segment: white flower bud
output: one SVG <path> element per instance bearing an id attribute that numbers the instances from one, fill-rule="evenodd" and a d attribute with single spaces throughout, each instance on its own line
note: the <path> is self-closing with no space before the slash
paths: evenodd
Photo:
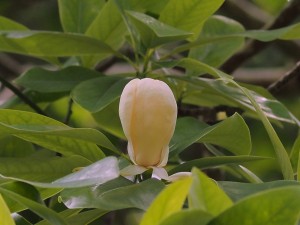
<path id="1" fill-rule="evenodd" d="M 119 114 L 124 132 L 128 140 L 128 153 L 130 158 L 134 164 L 145 167 L 162 167 L 166 165 L 168 159 L 169 149 L 169 144 L 170 140 L 173 135 L 175 127 L 177 114 L 177 108 L 176 101 L 172 92 L 168 85 L 161 81 L 148 78 L 143 79 L 135 79 L 131 81 L 125 86 L 120 99 Z"/>

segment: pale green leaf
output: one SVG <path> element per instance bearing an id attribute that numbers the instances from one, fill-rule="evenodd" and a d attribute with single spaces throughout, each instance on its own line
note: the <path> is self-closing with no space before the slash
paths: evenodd
<path id="1" fill-rule="evenodd" d="M 192 180 L 191 178 L 186 178 L 175 182 L 171 184 L 162 191 L 153 202 L 144 215 L 140 224 L 143 225 L 157 225 L 161 223 L 165 219 L 171 215 L 181 210 L 182 207 L 187 196 L 189 190 L 191 186 Z"/>
<path id="2" fill-rule="evenodd" d="M 200 32 L 204 22 L 210 16 L 223 4 L 224 0 L 213 0 L 215 1 L 207 0 L 170 0 L 167 5 L 161 13 L 159 20 L 167 24 L 176 28 L 194 33 L 193 37 L 190 39 L 195 40 Z"/>
<path id="3" fill-rule="evenodd" d="M 15 223 L 11 216 L 10 212 L 3 198 L 2 197 L 1 193 L 0 195 L 0 220 L 3 225 L 15 225 Z"/>

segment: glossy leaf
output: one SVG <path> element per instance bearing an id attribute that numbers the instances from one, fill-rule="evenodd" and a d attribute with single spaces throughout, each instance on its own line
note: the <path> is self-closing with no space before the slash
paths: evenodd
<path id="1" fill-rule="evenodd" d="M 116 149 L 105 135 L 96 130 L 87 128 L 72 128 L 62 123 L 50 118 L 29 112 L 12 110 L 2 109 L 0 112 L 0 129 L 3 133 L 13 135 L 20 138 L 42 146 L 51 150 L 56 151 L 68 156 L 73 155 L 80 155 L 92 161 L 98 160 L 104 157 L 104 155 L 100 149 L 95 145 L 98 144 L 112 150 L 116 150 Z"/>
<path id="2" fill-rule="evenodd" d="M 225 211 L 210 222 L 209 225 L 223 225 L 227 224 L 236 225 L 244 224 L 246 225 L 269 224 L 275 225 L 290 224 L 296 224 L 299 218 L 300 208 L 299 200 L 300 196 L 300 191 L 299 187 L 293 186 L 285 187 L 273 189 L 266 191 L 261 192 L 244 199 L 235 204 L 234 206 Z"/>
<path id="3" fill-rule="evenodd" d="M 195 167 L 202 169 L 210 168 L 219 166 L 223 165 L 234 164 L 242 164 L 246 162 L 248 162 L 262 160 L 269 159 L 267 158 L 256 156 L 218 156 L 216 157 L 207 157 L 193 160 L 185 162 L 173 168 L 169 171 L 169 174 L 173 174 L 179 172 L 187 172 L 191 171 L 192 168 Z"/>
<path id="4" fill-rule="evenodd" d="M 222 212 L 233 205 L 231 200 L 220 187 L 218 187 L 217 183 L 213 180 L 205 175 L 204 173 L 197 169 L 193 169 L 192 172 L 193 181 L 188 197 L 189 208 L 193 208 L 200 209 L 214 216 L 218 215 Z"/>
<path id="5" fill-rule="evenodd" d="M 179 0 L 170 0 L 167 5 L 161 13 L 159 20 L 167 24 L 176 28 L 194 33 L 192 40 L 195 40 L 200 32 L 204 22 L 210 16 L 223 4 L 224 0 L 216 0 L 212 1 L 208 0 L 187 0 L 183 1 Z"/>
<path id="6" fill-rule="evenodd" d="M 173 137 L 170 144 L 170 157 L 174 156 L 174 155 L 179 153 L 187 147 L 196 142 L 215 144 L 223 147 L 235 154 L 240 155 L 246 155 L 250 153 L 251 147 L 251 142 L 249 130 L 246 124 L 241 116 L 235 113 L 233 116 L 213 126 L 209 126 L 203 123 L 196 119 L 187 117 L 185 118 L 178 119 Z"/>
<path id="7" fill-rule="evenodd" d="M 65 32 L 82 33 L 84 33 L 89 26 L 93 21 L 101 9 L 105 2 L 104 0 L 91 0 L 87 1 L 83 0 L 59 0 L 58 2 L 59 6 L 59 10 L 61 22 Z"/>
<path id="8" fill-rule="evenodd" d="M 144 215 L 140 224 L 143 225 L 157 225 L 161 223 L 165 219 L 175 213 L 180 211 L 183 205 L 186 198 L 191 185 L 192 179 L 190 178 L 186 178 L 175 182 L 171 184 L 162 191 L 156 198 L 147 210 L 147 211 Z M 176 198 L 173 197 L 176 196 Z"/>
<path id="9" fill-rule="evenodd" d="M 84 108 L 91 112 L 96 112 L 100 111 L 114 101 L 119 98 L 125 86 L 130 80 L 128 79 L 123 79 L 118 77 L 107 76 L 101 77 L 83 82 L 80 84 L 73 90 L 72 95 L 73 100 Z"/>
<path id="10" fill-rule="evenodd" d="M 66 34 L 57 32 L 37 31 L 0 31 L 0 39 L 1 43 L 0 50 L 6 52 L 22 54 L 33 56 L 54 56 L 58 57 L 69 56 L 82 56 L 92 54 L 115 54 L 114 50 L 107 45 L 103 42 L 99 40 L 85 36 L 77 34 Z"/>
<path id="11" fill-rule="evenodd" d="M 148 48 L 152 48 L 168 43 L 185 39 L 191 35 L 191 33 L 181 30 L 175 28 L 161 22 L 147 15 L 140 13 L 131 11 L 127 11 L 127 15 L 128 15 L 130 20 L 133 24 L 137 30 L 144 45 Z"/>
<path id="12" fill-rule="evenodd" d="M 92 114 L 99 127 L 107 132 L 108 132 L 124 140 L 126 139 L 126 138 L 123 131 L 119 117 L 119 110 L 118 112 L 119 106 L 119 99 L 117 99 L 102 110 L 96 113 Z"/>
<path id="13" fill-rule="evenodd" d="M 43 156 L 41 157 L 32 155 L 27 157 L 21 158 L 14 158 L 10 157 L 0 158 L 0 175 L 7 177 L 20 179 L 28 181 L 49 182 L 53 181 L 57 179 L 72 173 L 75 168 L 82 167 L 89 165 L 90 161 L 82 157 L 78 156 L 63 157 Z"/>
<path id="14" fill-rule="evenodd" d="M 1 193 L 0 196 L 0 220 L 2 224 L 9 225 L 15 225 L 15 223 L 11 216 L 10 212 L 3 198 L 2 197 Z"/>
<path id="15" fill-rule="evenodd" d="M 249 196 L 260 192 L 269 190 L 277 188 L 282 188 L 294 185 L 298 186 L 300 183 L 295 181 L 287 181 L 279 180 L 277 181 L 268 182 L 262 183 L 246 183 L 227 181 L 219 181 L 218 183 L 222 189 L 226 192 L 233 201 L 238 201 Z"/>
<path id="16" fill-rule="evenodd" d="M 29 70 L 20 77 L 15 80 L 17 84 L 29 89 L 40 92 L 44 93 L 67 92 L 71 91 L 74 87 L 83 81 L 96 78 L 103 75 L 101 73 L 81 67 L 76 66 L 72 66 L 61 70 L 56 71 L 52 71 L 41 68 L 36 67 Z"/>
<path id="17" fill-rule="evenodd" d="M 233 38 L 229 38 L 221 40 L 217 42 L 209 43 L 202 46 L 196 48 L 192 48 L 189 53 L 189 57 L 192 58 L 197 59 L 212 66 L 217 67 L 224 63 L 227 59 L 244 45 L 244 37 L 235 37 Z M 203 29 L 199 38 L 200 40 L 203 38 L 209 39 L 209 37 L 213 36 L 230 34 L 234 33 L 243 32 L 244 30 L 243 26 L 238 22 L 226 17 L 220 16 L 215 16 L 208 19 L 205 23 Z"/>
<path id="18" fill-rule="evenodd" d="M 146 210 L 157 195 L 164 187 L 164 184 L 160 181 L 154 179 L 150 179 L 140 183 L 134 184 L 128 180 L 124 178 L 119 178 L 108 182 L 102 185 L 95 187 L 76 189 L 72 189 L 64 190 L 61 194 L 61 198 L 68 208 L 84 208 L 89 207 L 101 209 L 106 211 L 110 211 L 128 208 L 136 208 Z"/>
<path id="19" fill-rule="evenodd" d="M 38 203 L 24 197 L 18 194 L 8 190 L 1 187 L 0 188 L 0 193 L 1 193 L 27 207 L 35 213 L 41 217 L 49 221 L 51 223 L 49 224 L 63 225 L 67 225 L 66 221 L 62 218 L 54 211 L 41 204 Z"/>
<path id="20" fill-rule="evenodd" d="M 162 225 L 179 225 L 186 224 L 188 220 L 188 224 L 191 225 L 206 225 L 213 217 L 212 215 L 205 212 L 201 210 L 197 209 L 186 209 L 188 210 L 183 210 L 173 214 L 172 215 L 168 217 L 159 224 Z"/>

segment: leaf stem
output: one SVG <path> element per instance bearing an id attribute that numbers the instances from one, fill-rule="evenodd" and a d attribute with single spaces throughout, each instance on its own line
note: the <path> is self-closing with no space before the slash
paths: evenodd
<path id="1" fill-rule="evenodd" d="M 42 115 L 46 116 L 46 113 L 36 104 L 25 95 L 17 88 L 12 84 L 8 81 L 2 77 L 0 75 L 0 81 L 5 87 L 9 89 L 25 103 L 31 107 L 34 111 Z"/>

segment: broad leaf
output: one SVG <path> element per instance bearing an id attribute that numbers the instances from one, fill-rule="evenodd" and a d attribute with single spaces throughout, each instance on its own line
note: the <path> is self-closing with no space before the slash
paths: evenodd
<path id="1" fill-rule="evenodd" d="M 246 155 L 250 153 L 251 147 L 251 142 L 249 130 L 246 124 L 241 116 L 235 113 L 233 116 L 213 126 L 209 126 L 193 118 L 182 118 L 178 119 L 173 137 L 171 141 L 170 148 L 170 157 L 171 157 L 179 153 L 187 147 L 196 142 L 215 144 L 223 147 L 237 155 Z"/>
<path id="2" fill-rule="evenodd" d="M 112 48 L 116 50 L 120 48 L 123 44 L 126 33 L 126 27 L 118 8 L 114 0 L 109 0 L 104 5 L 101 10 L 93 21 L 88 28 L 85 34 L 90 37 L 100 40 L 105 43 Z M 106 52 L 102 52 L 102 54 L 97 56 L 91 56 L 83 57 L 83 64 L 89 67 L 93 67 L 101 60 L 113 54 L 112 53 Z"/>
<path id="3" fill-rule="evenodd" d="M 194 33 L 193 37 L 190 39 L 195 40 L 200 32 L 204 22 L 210 16 L 223 4 L 224 0 L 213 0 L 215 1 L 207 0 L 184 0 L 186 1 L 178 0 L 170 0 L 167 5 L 161 13 L 159 20 L 167 24 L 176 28 Z"/>
<path id="4" fill-rule="evenodd" d="M 28 142 L 13 136 L 4 136 L 4 137 L 0 139 L 0 147 L 1 145 L 0 152 L 0 161 L 2 157 L 17 157 L 15 158 L 29 156 L 35 152 L 35 150 L 32 144 Z"/>
<path id="5" fill-rule="evenodd" d="M 157 225 L 161 223 L 165 219 L 171 215 L 181 210 L 182 207 L 186 198 L 191 185 L 192 179 L 190 178 L 186 178 L 175 182 L 171 184 L 162 191 L 153 202 L 144 215 L 140 224 L 143 225 Z"/>
<path id="6" fill-rule="evenodd" d="M 96 112 L 100 111 L 120 97 L 121 94 L 125 86 L 130 80 L 128 79 L 123 79 L 119 77 L 106 76 L 102 77 L 83 82 L 80 84 L 73 90 L 72 95 L 73 100 L 84 108 L 91 112 Z"/>
<path id="7" fill-rule="evenodd" d="M 208 157 L 197 159 L 192 160 L 181 164 L 180 165 L 173 168 L 169 171 L 169 174 L 173 174 L 179 172 L 187 172 L 191 171 L 192 168 L 195 167 L 202 169 L 210 168 L 219 166 L 223 165 L 234 164 L 242 164 L 246 162 L 269 159 L 267 158 L 255 156 L 218 156 L 216 157 Z"/>
<path id="8" fill-rule="evenodd" d="M 104 157 L 104 155 L 100 149 L 95 145 L 98 144 L 112 150 L 116 150 L 116 149 L 106 136 L 97 130 L 86 128 L 72 128 L 62 123 L 50 118 L 33 113 L 13 110 L 2 109 L 0 112 L 0 129 L 4 134 L 13 135 L 20 138 L 42 146 L 51 150 L 53 150 L 69 156 L 74 154 L 82 156 L 92 161 L 98 160 Z"/>
<path id="9" fill-rule="evenodd" d="M 69 56 L 81 56 L 93 54 L 113 54 L 116 52 L 114 50 L 103 42 L 99 40 L 82 35 L 76 34 L 66 34 L 57 32 L 35 31 L 0 31 L 0 40 L 1 44 L 0 49 L 2 51 L 13 53 L 23 54 L 33 56 L 54 56 L 58 57 Z"/>
<path id="10" fill-rule="evenodd" d="M 59 11 L 61 22 L 65 32 L 82 33 L 84 33 L 95 18 L 101 9 L 105 2 L 105 0 L 88 0 L 90 1 L 82 0 L 60 0 L 58 1 L 59 7 Z"/>
<path id="11" fill-rule="evenodd" d="M 198 169 L 193 169 L 192 172 L 193 181 L 188 197 L 189 208 L 193 208 L 200 209 L 214 216 L 218 215 L 222 212 L 228 208 L 232 206 L 232 201 L 218 185 L 215 181 L 208 177 Z"/>
<path id="12" fill-rule="evenodd" d="M 182 225 L 187 223 L 187 220 L 189 225 L 206 225 L 213 217 L 212 215 L 203 211 L 199 209 L 186 209 L 173 214 L 172 215 L 168 217 L 159 224 L 162 225 Z"/>
<path id="13" fill-rule="evenodd" d="M 127 15 L 128 15 L 130 20 L 133 24 L 137 30 L 144 45 L 148 48 L 153 48 L 167 43 L 186 39 L 188 37 L 192 34 L 191 33 L 181 30 L 175 28 L 165 24 L 157 20 L 150 16 L 140 13 L 131 11 L 127 11 Z"/>
<path id="14" fill-rule="evenodd" d="M 224 62 L 233 54 L 243 46 L 244 42 L 244 37 L 235 37 L 233 38 L 223 39 L 216 42 L 205 44 L 202 46 L 196 48 L 192 48 L 189 53 L 189 57 L 192 58 L 197 59 L 212 66 L 217 67 L 221 65 Z M 241 32 L 245 31 L 244 30 L 243 26 L 239 23 L 231 19 L 221 16 L 214 16 L 206 21 L 203 28 L 202 32 L 199 38 L 200 40 L 204 38 L 204 39 L 208 40 L 212 36 L 223 35 Z"/>
<path id="15" fill-rule="evenodd" d="M 20 179 L 28 181 L 49 182 L 53 181 L 57 179 L 72 173 L 75 168 L 86 166 L 90 164 L 90 161 L 82 157 L 78 156 L 63 157 L 43 156 L 39 157 L 39 156 L 32 155 L 27 157 L 21 158 L 15 158 L 9 157 L 0 158 L 0 175 L 7 177 Z"/>
<path id="16" fill-rule="evenodd" d="M 28 28 L 23 25 L 16 22 L 12 20 L 11 20 L 8 18 L 1 16 L 0 17 L 0 30 L 27 30 Z"/>
<path id="17" fill-rule="evenodd" d="M 282 187 L 283 188 L 289 186 L 294 185 L 298 186 L 300 183 L 295 181 L 287 181 L 279 180 L 277 181 L 268 182 L 262 183 L 243 183 L 239 182 L 223 181 L 219 181 L 218 183 L 222 189 L 226 192 L 233 201 L 238 201 L 244 198 L 249 196 L 260 192 Z"/>
<path id="18" fill-rule="evenodd" d="M 1 193 L 0 196 L 0 220 L 2 224 L 9 225 L 15 225 L 15 223 L 11 216 L 10 212 L 3 198 L 2 197 Z"/>
<path id="19" fill-rule="evenodd" d="M 65 205 L 69 208 L 96 208 L 101 209 L 106 211 L 110 211 L 128 208 L 136 208 L 146 210 L 149 206 L 153 200 L 164 187 L 164 184 L 160 181 L 154 179 L 150 179 L 140 183 L 134 184 L 128 180 L 121 177 L 96 187 L 82 188 L 64 190 L 61 194 L 61 198 Z"/>
<path id="20" fill-rule="evenodd" d="M 102 76 L 102 74 L 95 71 L 91 70 L 81 67 L 76 66 L 72 66 L 61 70 L 56 71 L 52 71 L 41 68 L 36 67 L 29 70 L 16 80 L 15 81 L 17 84 L 29 89 L 40 92 L 45 93 L 67 92 L 72 90 L 75 86 L 84 81 Z"/>
<path id="21" fill-rule="evenodd" d="M 300 191 L 299 187 L 293 186 L 285 187 L 273 189 L 266 191 L 261 192 L 244 199 L 235 204 L 234 206 L 225 211 L 210 222 L 209 225 L 238 225 L 242 224 L 253 225 L 262 224 L 269 225 L 295 224 L 298 222 L 300 210 L 299 197 L 300 199 Z"/>
<path id="22" fill-rule="evenodd" d="M 27 207 L 35 213 L 41 217 L 45 219 L 51 223 L 49 224 L 62 225 L 67 225 L 66 221 L 57 214 L 56 212 L 45 206 L 36 202 L 26 198 L 18 194 L 1 187 L 0 188 L 0 193 L 22 204 Z"/>
<path id="23" fill-rule="evenodd" d="M 297 179 L 300 180 L 300 156 L 299 158 L 300 152 L 300 136 L 298 136 L 293 145 L 292 150 L 290 155 L 290 159 L 293 167 L 295 172 L 296 170 L 297 172 Z"/>

